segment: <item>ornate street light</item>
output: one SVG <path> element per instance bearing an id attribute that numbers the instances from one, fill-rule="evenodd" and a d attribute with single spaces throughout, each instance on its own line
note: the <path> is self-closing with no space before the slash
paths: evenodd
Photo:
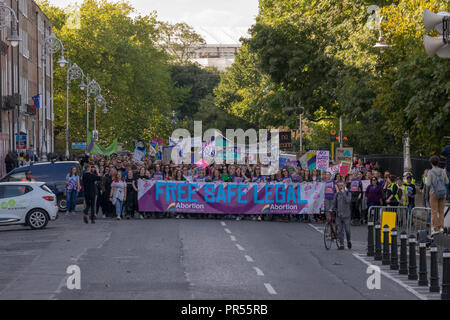
<path id="1" fill-rule="evenodd" d="M 69 63 L 64 57 L 64 51 L 65 49 L 60 39 L 56 37 L 55 33 L 51 33 L 48 37 L 43 40 L 42 47 L 42 55 L 41 59 L 43 63 L 42 73 L 43 77 L 43 112 L 43 135 L 41 152 L 42 160 L 45 161 L 47 160 L 47 150 L 46 127 L 46 110 L 45 105 L 46 99 L 45 95 L 46 89 L 46 79 L 45 75 L 46 69 L 46 58 L 48 53 L 53 54 L 59 51 L 62 53 L 57 63 L 61 68 L 65 67 Z"/>
<path id="2" fill-rule="evenodd" d="M 83 71 L 76 63 L 72 64 L 69 63 L 69 67 L 67 69 L 67 82 L 66 103 L 66 157 L 68 160 L 70 155 L 69 150 L 69 92 L 70 84 L 71 82 L 79 79 L 83 79 L 84 75 Z"/>
<path id="3" fill-rule="evenodd" d="M 11 34 L 8 36 L 7 41 L 9 41 L 12 47 L 17 47 L 19 43 L 22 39 L 19 36 L 17 30 L 17 26 L 19 22 L 17 18 L 17 16 L 14 10 L 6 4 L 4 0 L 0 0 L 0 29 L 6 28 L 9 24 L 8 13 L 9 11 L 9 15 L 13 17 L 13 21 L 11 29 Z"/>

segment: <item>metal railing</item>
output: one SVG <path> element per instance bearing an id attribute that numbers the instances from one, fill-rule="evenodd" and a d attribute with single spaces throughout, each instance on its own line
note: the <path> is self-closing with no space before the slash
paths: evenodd
<path id="1" fill-rule="evenodd" d="M 411 224 L 410 221 L 410 217 L 408 207 L 402 206 L 371 206 L 368 210 L 368 222 L 372 222 L 376 225 L 377 224 L 381 224 L 381 217 L 383 212 L 396 212 L 396 227 L 398 232 L 406 231 L 408 235 L 410 232 L 410 228 Z"/>
<path id="2" fill-rule="evenodd" d="M 411 211 L 410 215 L 409 224 L 409 229 L 412 233 L 416 234 L 416 232 L 420 230 L 424 230 L 428 231 L 430 229 L 431 221 L 431 208 L 423 207 L 414 207 Z"/>

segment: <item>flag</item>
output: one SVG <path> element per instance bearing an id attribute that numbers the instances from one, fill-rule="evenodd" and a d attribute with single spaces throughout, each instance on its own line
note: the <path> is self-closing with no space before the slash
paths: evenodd
<path id="1" fill-rule="evenodd" d="M 209 162 L 208 164 L 204 159 L 202 159 L 195 163 L 197 166 L 202 168 L 203 169 L 207 168 L 209 166 Z"/>
<path id="2" fill-rule="evenodd" d="M 41 94 L 39 94 L 37 95 L 32 97 L 34 103 L 33 108 L 36 109 L 40 109 L 40 106 Z"/>

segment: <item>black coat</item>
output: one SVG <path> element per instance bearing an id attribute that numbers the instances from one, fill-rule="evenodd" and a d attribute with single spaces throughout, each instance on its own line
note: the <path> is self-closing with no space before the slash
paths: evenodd
<path id="1" fill-rule="evenodd" d="M 92 197 L 96 195 L 97 189 L 95 182 L 102 180 L 100 179 L 102 178 L 95 174 L 93 174 L 89 172 L 85 172 L 82 177 L 83 188 L 85 197 Z"/>

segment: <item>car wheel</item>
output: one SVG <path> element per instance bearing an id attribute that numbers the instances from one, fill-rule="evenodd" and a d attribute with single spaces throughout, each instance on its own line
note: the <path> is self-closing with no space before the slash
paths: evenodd
<path id="1" fill-rule="evenodd" d="M 26 220 L 26 225 L 30 227 L 31 229 L 36 230 L 42 229 L 46 227 L 49 221 L 49 218 L 47 214 L 44 210 L 40 209 L 34 209 L 28 213 Z"/>
<path id="2" fill-rule="evenodd" d="M 57 205 L 59 209 L 59 211 L 65 212 L 67 209 L 67 202 L 65 198 L 63 197 L 57 199 Z"/>

